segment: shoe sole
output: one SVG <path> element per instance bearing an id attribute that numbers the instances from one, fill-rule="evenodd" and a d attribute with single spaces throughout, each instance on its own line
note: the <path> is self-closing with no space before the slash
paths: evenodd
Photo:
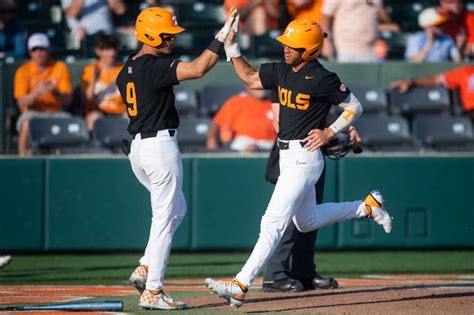
<path id="1" fill-rule="evenodd" d="M 338 287 L 339 286 L 334 286 L 328 285 L 330 286 L 315 286 L 314 289 L 317 290 L 322 290 L 337 289 Z"/>
<path id="2" fill-rule="evenodd" d="M 139 303 L 138 306 L 144 309 L 149 310 L 181 310 L 186 308 L 186 305 L 182 306 L 175 306 L 175 307 L 167 305 L 167 306 L 162 307 L 155 305 L 145 304 Z"/>
<path id="3" fill-rule="evenodd" d="M 303 292 L 304 290 L 305 289 L 299 290 L 293 290 L 295 289 L 289 290 L 285 290 L 273 288 L 266 287 L 262 287 L 262 292 L 269 292 L 267 293 L 275 292 Z"/>
<path id="4" fill-rule="evenodd" d="M 230 296 L 224 294 L 222 295 L 215 291 L 213 287 L 210 286 L 206 279 L 204 284 L 209 289 L 211 294 L 216 294 L 221 298 L 225 299 L 226 300 L 230 303 L 230 306 L 237 308 L 243 305 L 246 302 L 238 301 L 240 300 L 236 300 Z"/>
<path id="5" fill-rule="evenodd" d="M 142 280 L 138 279 L 136 279 L 130 278 L 129 281 L 130 282 L 132 286 L 136 288 L 140 294 L 141 295 L 145 290 L 145 284 Z"/>

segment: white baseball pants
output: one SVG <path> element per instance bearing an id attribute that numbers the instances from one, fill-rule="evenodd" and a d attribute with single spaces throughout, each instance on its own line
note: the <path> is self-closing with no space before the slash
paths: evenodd
<path id="1" fill-rule="evenodd" d="M 237 280 L 249 288 L 259 272 L 271 256 L 278 245 L 285 230 L 292 219 L 299 231 L 308 232 L 338 222 L 358 217 L 357 210 L 363 204 L 361 200 L 351 202 L 335 203 L 327 203 L 316 205 L 315 190 L 314 186 L 323 171 L 324 159 L 320 151 L 310 152 L 303 148 L 298 140 L 289 141 L 289 149 L 280 151 L 280 175 L 269 203 L 261 222 L 259 238 L 249 258 L 240 273 L 236 276 Z"/>
<path id="2" fill-rule="evenodd" d="M 146 289 L 151 290 L 158 290 L 162 288 L 173 236 L 177 228 L 182 221 L 186 212 L 186 202 L 182 191 L 183 171 L 181 156 L 177 142 L 177 131 L 171 137 L 167 129 L 158 132 L 156 137 L 141 139 L 140 134 L 136 135 L 131 145 L 131 152 L 129 156 L 133 172 L 142 185 L 149 190 L 151 198 L 152 216 L 150 233 L 144 255 L 140 260 L 140 265 L 148 265 L 148 273 Z"/>

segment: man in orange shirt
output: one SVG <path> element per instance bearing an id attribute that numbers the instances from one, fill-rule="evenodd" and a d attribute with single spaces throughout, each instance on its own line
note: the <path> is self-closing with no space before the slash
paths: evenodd
<path id="1" fill-rule="evenodd" d="M 278 29 L 279 7 L 279 0 L 224 0 L 224 9 L 228 11 L 231 8 L 236 8 L 239 12 L 243 32 L 252 35 L 258 36 L 263 35 L 273 29 Z"/>
<path id="2" fill-rule="evenodd" d="M 27 62 L 18 68 L 15 74 L 14 85 L 14 96 L 21 112 L 21 114 L 17 122 L 17 129 L 19 133 L 18 146 L 18 152 L 20 156 L 30 155 L 32 153 L 27 150 L 29 129 L 29 123 L 32 118 L 49 117 L 66 117 L 70 115 L 62 111 L 64 107 L 70 103 L 72 89 L 69 71 L 65 63 L 51 59 L 50 55 L 51 54 L 49 38 L 44 33 L 34 33 L 28 40 L 28 48 L 31 60 Z"/>
<path id="3" fill-rule="evenodd" d="M 273 124 L 273 118 L 270 100 L 265 90 L 253 90 L 247 89 L 247 92 L 229 98 L 220 109 L 213 119 L 208 136 L 207 149 L 216 149 L 220 147 L 220 142 L 229 144 L 232 150 L 243 152 L 250 152 L 260 150 L 268 151 L 272 148 L 276 135 Z"/>
<path id="4" fill-rule="evenodd" d="M 102 34 L 96 38 L 95 52 L 99 59 L 96 63 L 85 66 L 83 71 L 81 83 L 81 89 L 85 102 L 85 117 L 88 129 L 92 130 L 96 120 L 105 115 L 126 115 L 125 111 L 125 107 L 115 82 L 117 76 L 123 65 L 117 61 L 119 41 L 114 35 Z"/>
<path id="5" fill-rule="evenodd" d="M 314 21 L 320 24 L 321 22 L 321 11 L 324 0 L 287 0 L 287 9 L 290 15 L 292 20 L 297 19 L 301 19 L 306 18 Z"/>
<path id="6" fill-rule="evenodd" d="M 441 10 L 449 17 L 447 22 L 443 24 L 443 29 L 445 33 L 451 36 L 464 56 L 469 57 L 474 56 L 474 13 L 467 11 L 463 0 L 439 0 Z"/>
<path id="7" fill-rule="evenodd" d="M 430 86 L 443 85 L 449 89 L 458 89 L 460 93 L 462 103 L 464 112 L 474 121 L 474 66 L 468 65 L 463 65 L 442 73 L 423 77 L 416 79 L 409 79 L 393 81 L 390 87 L 398 89 L 402 92 L 407 92 L 412 86 Z"/>

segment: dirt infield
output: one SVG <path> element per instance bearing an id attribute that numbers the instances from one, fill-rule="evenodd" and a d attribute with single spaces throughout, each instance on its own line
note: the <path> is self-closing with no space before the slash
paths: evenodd
<path id="1" fill-rule="evenodd" d="M 474 275 L 368 275 L 358 279 L 338 279 L 342 288 L 334 290 L 327 290 L 309 291 L 298 293 L 263 293 L 258 291 L 262 279 L 258 279 L 248 295 L 247 302 L 244 306 L 238 309 L 230 308 L 225 301 L 214 295 L 201 295 L 183 299 L 188 305 L 189 309 L 199 313 L 200 310 L 226 312 L 250 312 L 254 313 L 275 312 L 321 313 L 338 314 L 342 313 L 361 314 L 373 313 L 396 314 L 473 314 L 474 308 Z M 73 301 L 102 296 L 130 296 L 137 295 L 136 291 L 130 287 L 116 286 L 0 286 L 0 303 L 4 305 L 32 303 L 44 303 Z M 191 297 L 193 291 L 207 291 L 202 285 L 202 278 L 191 280 L 170 280 L 166 289 L 170 291 L 189 291 Z"/>
<path id="2" fill-rule="evenodd" d="M 360 288 L 353 288 L 319 291 L 312 291 L 297 293 L 272 293 L 272 294 L 257 292 L 249 294 L 246 304 L 237 310 L 240 312 L 260 313 L 267 312 L 287 312 L 337 314 L 345 313 L 358 314 L 473 314 L 474 308 L 474 286 L 464 287 L 448 287 L 436 285 L 430 286 L 417 285 L 415 286 L 404 286 Z M 187 302 L 194 307 L 224 311 L 230 308 L 220 300 L 213 296 L 205 296 L 198 299 L 192 299 Z"/>

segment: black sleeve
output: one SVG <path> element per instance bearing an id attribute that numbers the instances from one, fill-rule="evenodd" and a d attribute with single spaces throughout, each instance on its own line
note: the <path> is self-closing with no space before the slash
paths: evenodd
<path id="1" fill-rule="evenodd" d="M 271 90 L 270 93 L 271 93 L 270 100 L 271 98 L 271 103 L 279 103 L 278 92 L 275 90 Z"/>
<path id="2" fill-rule="evenodd" d="M 331 72 L 327 72 L 321 79 L 318 84 L 317 90 L 319 91 L 318 96 L 318 100 L 331 104 L 335 105 L 339 105 L 343 101 L 349 96 L 351 92 L 340 80 L 336 74 Z"/>
<path id="3" fill-rule="evenodd" d="M 180 60 L 176 60 L 164 58 L 157 58 L 151 67 L 153 67 L 152 71 L 153 77 L 153 84 L 156 88 L 160 88 L 179 84 L 177 77 L 177 66 Z"/>
<path id="4" fill-rule="evenodd" d="M 278 64 L 276 63 L 265 63 L 267 64 L 262 64 L 259 71 L 259 74 L 262 85 L 265 89 L 276 90 L 276 88 L 277 82 L 276 82 L 278 70 L 277 71 Z"/>

